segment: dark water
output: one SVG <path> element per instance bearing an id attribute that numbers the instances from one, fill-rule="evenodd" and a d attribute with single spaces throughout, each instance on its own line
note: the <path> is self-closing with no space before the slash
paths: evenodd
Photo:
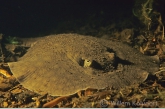
<path id="1" fill-rule="evenodd" d="M 110 20 L 114 20 L 118 18 L 118 14 L 124 14 L 126 17 L 132 14 L 133 0 L 0 0 L 0 33 L 1 33 L 12 36 L 27 37 L 31 37 L 39 35 L 46 35 L 52 33 L 54 32 L 52 31 L 64 32 L 67 30 L 73 30 L 74 33 L 75 28 L 78 28 L 91 23 L 92 22 L 97 23 L 101 23 L 97 26 L 106 25 Z M 98 22 L 101 21 L 103 22 Z"/>
<path id="2" fill-rule="evenodd" d="M 71 0 L 0 0 L 0 31 L 1 33 L 10 35 L 19 36 L 23 37 L 38 34 L 49 34 L 53 29 L 56 30 L 62 22 L 70 21 L 73 22 L 77 20 L 78 19 L 80 19 L 78 25 L 83 25 L 83 21 L 87 18 L 91 17 L 93 14 L 99 22 L 100 17 L 101 18 L 105 19 L 105 24 L 107 19 L 111 20 L 110 19 L 115 16 L 116 13 L 123 13 L 125 9 L 125 11 L 131 11 L 132 0 L 127 0 L 123 2 L 123 0 Z M 100 13 L 104 14 L 104 16 L 100 16 Z"/>

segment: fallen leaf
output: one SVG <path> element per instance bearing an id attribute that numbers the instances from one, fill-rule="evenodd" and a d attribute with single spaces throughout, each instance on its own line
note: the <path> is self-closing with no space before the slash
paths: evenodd
<path id="1" fill-rule="evenodd" d="M 10 73 L 9 73 L 5 70 L 4 69 L 0 69 L 0 73 L 4 75 L 4 76 L 8 78 L 11 77 Z"/>

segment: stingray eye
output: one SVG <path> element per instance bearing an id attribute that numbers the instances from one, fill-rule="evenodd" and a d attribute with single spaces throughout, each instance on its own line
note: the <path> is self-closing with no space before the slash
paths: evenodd
<path id="1" fill-rule="evenodd" d="M 93 61 L 89 59 L 85 59 L 83 58 L 81 59 L 80 59 L 78 63 L 79 63 L 79 65 L 86 68 L 91 66 L 93 62 Z"/>
<path id="2" fill-rule="evenodd" d="M 85 58 L 83 67 L 90 67 L 92 63 L 92 61 L 87 59 L 86 60 Z"/>

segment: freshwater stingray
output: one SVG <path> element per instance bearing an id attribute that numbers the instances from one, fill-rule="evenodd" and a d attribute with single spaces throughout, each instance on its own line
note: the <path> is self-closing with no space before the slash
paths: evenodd
<path id="1" fill-rule="evenodd" d="M 17 62 L 8 63 L 11 70 L 13 74 L 24 87 L 36 92 L 41 93 L 45 92 L 55 96 L 59 96 L 70 95 L 76 93 L 77 91 L 89 88 L 103 89 L 109 87 L 120 88 L 143 82 L 147 77 L 149 73 L 153 73 L 159 69 L 158 64 L 154 63 L 154 59 L 150 57 L 146 56 L 142 54 L 138 51 L 121 42 L 108 40 L 97 38 L 90 36 L 86 36 L 75 34 L 60 34 L 58 35 L 53 35 L 47 36 L 41 39 L 34 44 L 22 58 Z"/>

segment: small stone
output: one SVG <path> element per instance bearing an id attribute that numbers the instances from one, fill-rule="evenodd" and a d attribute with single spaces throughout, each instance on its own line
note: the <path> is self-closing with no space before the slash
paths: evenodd
<path id="1" fill-rule="evenodd" d="M 106 96 L 106 100 L 110 100 L 111 97 L 110 96 Z"/>
<path id="2" fill-rule="evenodd" d="M 8 107 L 8 102 L 4 101 L 3 104 L 4 109 L 5 108 Z"/>

